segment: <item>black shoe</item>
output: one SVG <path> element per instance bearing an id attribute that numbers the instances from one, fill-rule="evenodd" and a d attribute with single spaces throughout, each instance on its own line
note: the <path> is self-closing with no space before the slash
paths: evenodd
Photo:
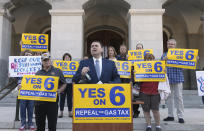
<path id="1" fill-rule="evenodd" d="M 138 118 L 139 117 L 139 113 L 134 113 L 133 118 Z"/>
<path id="2" fill-rule="evenodd" d="M 58 118 L 63 118 L 63 115 L 59 115 Z"/>
<path id="3" fill-rule="evenodd" d="M 133 117 L 134 118 L 138 118 L 140 113 L 140 111 L 135 111 Z"/>
<path id="4" fill-rule="evenodd" d="M 179 118 L 178 122 L 181 123 L 185 123 L 184 119 L 183 118 Z"/>
<path id="5" fill-rule="evenodd" d="M 135 114 L 134 113 L 133 118 L 138 118 L 139 114 Z"/>
<path id="6" fill-rule="evenodd" d="M 156 127 L 156 131 L 162 131 L 162 129 L 158 127 Z"/>
<path id="7" fill-rule="evenodd" d="M 164 121 L 174 121 L 174 117 L 168 117 L 164 119 L 162 120 Z"/>
<path id="8" fill-rule="evenodd" d="M 147 131 L 152 131 L 151 127 L 147 127 L 146 130 Z"/>

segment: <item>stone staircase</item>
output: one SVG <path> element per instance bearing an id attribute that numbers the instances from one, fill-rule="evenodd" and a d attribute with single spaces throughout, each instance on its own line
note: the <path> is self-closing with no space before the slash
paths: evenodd
<path id="1" fill-rule="evenodd" d="M 1 100 L 0 101 L 0 107 L 12 107 L 16 106 L 17 93 L 13 93 L 13 91 L 10 93 L 5 97 Z M 9 90 L 10 89 L 6 89 L 0 93 L 0 96 Z"/>
<path id="2" fill-rule="evenodd" d="M 183 96 L 184 104 L 185 108 L 202 108 L 202 98 L 199 96 L 198 95 L 197 90 L 183 90 Z M 16 105 L 16 101 L 17 95 L 16 93 L 10 93 L 10 94 L 5 97 L 5 98 L 0 101 L 0 107 L 11 107 Z M 6 91 L 1 92 L 3 93 Z"/>
<path id="3" fill-rule="evenodd" d="M 160 111 L 161 115 L 161 126 L 163 130 L 164 131 L 203 131 L 204 127 L 204 117 L 203 113 L 204 107 L 202 103 L 201 97 L 198 96 L 196 90 L 184 90 L 183 92 L 183 96 L 185 109 L 185 120 L 188 121 L 184 124 L 180 124 L 176 121 L 172 122 L 163 122 L 162 119 L 166 117 L 167 115 L 167 111 L 166 107 L 165 109 L 161 108 Z M 1 112 L 0 117 L 4 119 L 0 121 L 0 129 L 17 129 L 21 126 L 19 121 L 14 121 L 15 113 L 16 97 L 18 97 L 14 94 L 10 93 L 10 94 L 0 101 L 0 112 Z M 66 106 L 65 111 L 65 117 L 61 118 L 58 118 L 58 123 L 57 127 L 59 131 L 65 129 L 68 131 L 72 131 L 72 119 L 68 117 L 68 113 L 66 112 L 67 108 Z M 144 131 L 146 125 L 145 124 L 145 120 L 143 114 L 144 113 L 141 113 L 139 118 L 134 118 L 134 122 L 133 127 L 134 127 L 134 131 Z M 142 110 L 140 107 L 140 111 L 142 112 Z M 153 125 L 153 131 L 155 130 Z M 188 116 L 186 116 L 187 113 Z M 1 116 L 1 115 L 3 115 L 5 116 Z"/>

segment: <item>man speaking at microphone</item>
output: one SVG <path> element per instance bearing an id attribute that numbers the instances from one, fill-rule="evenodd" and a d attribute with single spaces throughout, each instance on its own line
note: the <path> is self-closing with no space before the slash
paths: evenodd
<path id="1" fill-rule="evenodd" d="M 117 71 L 117 69 L 114 62 L 107 59 L 102 58 L 103 47 L 100 41 L 93 41 L 91 45 L 91 52 L 92 58 L 86 60 L 82 60 L 80 63 L 78 70 L 75 75 L 73 79 L 73 82 L 78 83 L 84 78 L 88 79 L 87 80 L 86 83 L 89 84 L 94 84 L 113 83 L 121 83 L 119 75 Z"/>

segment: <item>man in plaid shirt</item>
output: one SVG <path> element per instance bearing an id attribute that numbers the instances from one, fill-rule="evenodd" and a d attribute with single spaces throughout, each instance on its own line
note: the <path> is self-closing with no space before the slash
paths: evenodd
<path id="1" fill-rule="evenodd" d="M 163 120 L 166 121 L 174 121 L 174 104 L 175 106 L 177 111 L 178 121 L 180 123 L 184 123 L 183 115 L 184 111 L 183 98 L 182 94 L 184 78 L 183 71 L 183 69 L 179 68 L 170 67 L 166 67 L 167 71 L 167 74 L 169 81 L 171 92 L 167 100 L 168 113 L 168 117 Z M 167 47 L 168 49 L 172 48 L 176 48 L 176 41 L 175 39 L 171 39 L 167 41 Z M 162 55 L 162 60 L 167 60 L 167 52 Z"/>

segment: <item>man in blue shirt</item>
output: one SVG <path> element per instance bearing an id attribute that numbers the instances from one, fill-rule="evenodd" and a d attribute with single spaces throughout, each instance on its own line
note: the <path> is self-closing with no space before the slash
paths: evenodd
<path id="1" fill-rule="evenodd" d="M 167 74 L 169 81 L 171 92 L 167 100 L 168 113 L 168 117 L 163 120 L 166 121 L 174 121 L 174 105 L 175 105 L 177 113 L 178 118 L 178 122 L 180 123 L 184 123 L 183 115 L 184 111 L 183 98 L 182 94 L 184 78 L 183 71 L 183 69 L 179 68 L 170 67 L 166 67 L 167 71 Z M 176 48 L 176 44 L 177 44 L 175 39 L 171 39 L 167 41 L 167 47 L 168 49 L 172 48 Z M 167 60 L 167 52 L 163 54 L 162 59 L 163 60 Z"/>

